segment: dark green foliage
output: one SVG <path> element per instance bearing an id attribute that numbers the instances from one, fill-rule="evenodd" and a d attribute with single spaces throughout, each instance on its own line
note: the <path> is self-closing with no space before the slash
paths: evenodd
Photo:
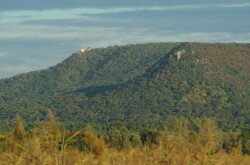
<path id="1" fill-rule="evenodd" d="M 151 144 L 157 145 L 158 143 L 158 139 L 156 138 L 158 138 L 160 134 L 158 131 L 146 130 L 148 131 L 143 131 L 141 134 L 141 140 L 144 145 Z"/>
<path id="2" fill-rule="evenodd" d="M 250 129 L 247 129 L 243 130 L 241 135 L 243 140 L 243 153 L 248 154 L 250 154 Z"/>

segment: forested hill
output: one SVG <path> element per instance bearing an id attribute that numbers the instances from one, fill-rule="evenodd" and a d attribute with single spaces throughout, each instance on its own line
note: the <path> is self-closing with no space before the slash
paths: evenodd
<path id="1" fill-rule="evenodd" d="M 104 48 L 91 49 L 84 52 L 79 51 L 68 58 L 61 63 L 53 67 L 48 68 L 48 69 L 19 75 L 13 78 L 5 79 L 0 81 L 0 101 L 9 101 L 23 97 L 27 97 L 31 98 L 38 97 L 45 94 L 50 94 L 65 91 L 71 91 L 90 86 L 114 84 L 123 83 L 136 77 L 144 73 L 146 69 L 150 68 L 154 63 L 169 52 L 181 43 L 159 43 L 157 44 L 146 44 L 122 46 L 115 46 Z"/>
<path id="2" fill-rule="evenodd" d="M 61 121 L 68 122 L 118 122 L 162 121 L 166 121 L 175 116 L 184 116 L 191 119 L 198 117 L 212 117 L 218 120 L 219 124 L 228 127 L 246 127 L 250 128 L 250 85 L 249 81 L 250 75 L 250 44 L 235 44 L 177 43 L 153 43 L 147 44 L 107 47 L 109 48 L 92 49 L 74 54 L 60 64 L 45 70 L 23 74 L 12 78 L 6 79 L 0 81 L 0 120 L 8 120 L 12 118 L 18 113 L 27 121 L 34 121 L 43 119 L 48 109 L 52 109 L 57 115 Z"/>

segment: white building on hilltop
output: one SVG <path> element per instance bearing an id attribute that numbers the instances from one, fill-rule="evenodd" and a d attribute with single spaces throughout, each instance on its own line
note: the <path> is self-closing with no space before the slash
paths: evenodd
<path id="1" fill-rule="evenodd" d="M 89 46 L 88 48 L 84 48 L 80 49 L 80 52 L 84 52 L 90 50 L 91 48 Z"/>

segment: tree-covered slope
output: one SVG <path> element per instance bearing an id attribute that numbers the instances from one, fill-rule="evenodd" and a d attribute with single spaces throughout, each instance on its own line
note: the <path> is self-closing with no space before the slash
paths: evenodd
<path id="1" fill-rule="evenodd" d="M 45 83 L 40 81 L 40 86 L 44 86 L 47 82 L 54 82 L 51 92 L 46 88 L 48 95 L 46 92 L 35 97 L 26 98 L 13 99 L 9 102 L 5 101 L 0 105 L 1 115 L 2 119 L 12 118 L 15 113 L 19 113 L 25 118 L 29 120 L 34 120 L 43 118 L 48 108 L 54 110 L 60 119 L 65 122 L 114 122 L 119 121 L 131 122 L 154 121 L 166 121 L 174 116 L 184 116 L 189 118 L 204 117 L 214 117 L 224 126 L 230 127 L 235 126 L 246 127 L 250 127 L 250 110 L 249 101 L 250 87 L 249 83 L 250 55 L 250 44 L 211 44 L 189 43 L 175 44 L 161 43 L 159 44 L 150 44 L 108 48 L 104 49 L 97 49 L 102 55 L 92 56 L 76 54 L 62 63 L 50 69 L 54 69 L 58 70 L 67 63 L 67 67 L 63 67 L 60 73 L 69 79 L 59 79 L 55 80 L 58 74 L 51 73 L 51 79 Z M 125 48 L 130 56 L 125 56 L 124 53 L 117 53 L 117 51 L 121 52 Z M 87 58 L 97 58 L 94 63 L 89 62 Z M 27 80 L 31 85 L 38 86 L 39 84 Z M 35 72 L 34 75 L 40 78 L 39 72 Z M 86 66 L 82 71 L 80 66 Z M 9 90 L 17 91 L 10 87 Z M 2 80 L 5 83 L 10 80 Z M 6 90 L 4 86 L 1 90 Z M 73 76 L 75 79 L 68 78 Z M 108 56 L 104 58 L 104 54 Z M 16 83 L 15 79 L 12 83 Z M 5 93 L 2 98 L 7 95 Z M 95 50 L 90 50 L 88 53 Z"/>
<path id="2" fill-rule="evenodd" d="M 133 45 L 123 46 L 114 46 L 106 48 L 92 49 L 85 52 L 77 52 L 61 63 L 53 67 L 48 68 L 48 69 L 19 75 L 12 78 L 6 79 L 0 81 L 0 101 L 8 101 L 25 97 L 32 98 L 38 97 L 45 94 L 49 94 L 67 91 L 71 91 L 90 86 L 122 83 L 144 73 L 144 71 L 150 67 L 160 58 L 180 43 L 163 43 L 155 44 L 150 44 Z"/>
<path id="3" fill-rule="evenodd" d="M 142 76 L 130 82 L 124 87 L 120 89 L 103 96 L 97 96 L 93 98 L 89 108 L 93 105 L 97 106 L 101 111 L 105 110 L 108 114 L 106 119 L 110 119 L 109 115 L 112 116 L 114 111 L 119 111 L 113 119 L 126 120 L 142 121 L 146 118 L 152 120 L 166 120 L 170 117 L 175 116 L 184 116 L 189 118 L 202 117 L 214 117 L 220 120 L 222 124 L 230 126 L 230 124 L 245 126 L 249 126 L 250 112 L 249 91 L 250 87 L 249 80 L 249 58 L 250 50 L 248 45 L 224 44 L 185 44 L 177 48 L 161 59 Z M 103 115 L 100 120 L 104 119 Z"/>

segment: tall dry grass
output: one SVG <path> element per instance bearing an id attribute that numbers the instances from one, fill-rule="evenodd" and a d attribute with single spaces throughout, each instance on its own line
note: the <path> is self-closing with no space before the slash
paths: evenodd
<path id="1" fill-rule="evenodd" d="M 101 136 L 96 135 L 90 126 L 86 127 L 84 134 L 79 131 L 74 133 L 66 131 L 57 121 L 52 112 L 48 112 L 48 119 L 45 123 L 39 124 L 30 132 L 26 132 L 22 121 L 19 116 L 16 119 L 13 131 L 0 136 L 0 165 L 87 165 L 155 165 L 162 164 L 185 165 L 183 164 L 191 165 L 195 164 L 202 165 L 211 165 L 215 164 L 222 165 L 233 165 L 244 164 L 248 165 L 250 161 L 250 157 L 242 154 L 240 147 L 233 148 L 229 153 L 223 150 L 222 147 L 223 132 L 217 129 L 215 122 L 210 119 L 198 119 L 195 121 L 198 131 L 189 128 L 186 120 L 181 118 L 176 118 L 175 121 L 174 128 L 170 129 L 166 127 L 159 137 L 158 144 L 146 144 L 142 147 L 130 147 L 123 150 L 119 150 L 109 147 Z M 77 146 L 71 144 L 76 137 L 81 139 L 89 148 L 88 152 L 80 151 Z"/>

